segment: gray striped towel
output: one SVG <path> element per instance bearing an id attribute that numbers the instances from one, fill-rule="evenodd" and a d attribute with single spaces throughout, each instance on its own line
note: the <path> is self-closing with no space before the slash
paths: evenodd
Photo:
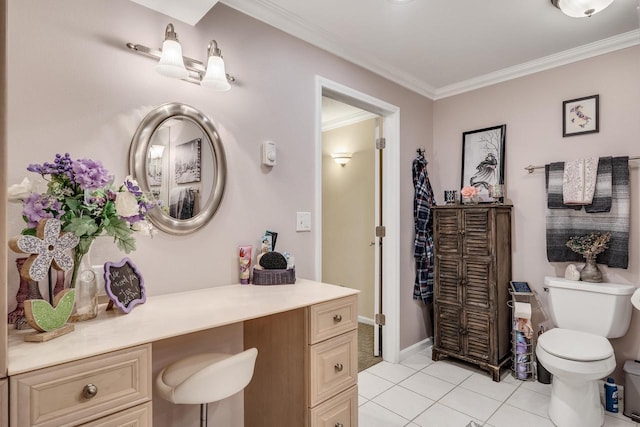
<path id="1" fill-rule="evenodd" d="M 582 210 L 552 208 L 552 198 L 548 196 L 548 207 L 546 217 L 547 257 L 550 262 L 578 262 L 583 261 L 583 257 L 565 246 L 570 237 L 588 234 L 594 232 L 611 232 L 611 239 L 608 250 L 598 255 L 597 262 L 611 267 L 622 268 L 628 268 L 629 222 L 630 206 L 628 157 L 614 157 L 611 161 L 612 189 L 611 204 L 609 212 L 601 212 L 589 213 Z M 552 164 L 545 167 L 548 192 L 552 191 L 557 170 L 557 164 Z"/>
<path id="2" fill-rule="evenodd" d="M 592 203 L 584 206 L 586 212 L 590 213 L 603 212 L 609 212 L 611 208 L 612 178 L 612 157 L 599 157 L 595 191 Z M 547 207 L 550 209 L 566 209 L 581 210 L 583 206 L 575 205 L 566 205 L 563 201 L 563 184 L 564 162 L 555 162 L 545 166 L 545 172 L 547 195 Z"/>

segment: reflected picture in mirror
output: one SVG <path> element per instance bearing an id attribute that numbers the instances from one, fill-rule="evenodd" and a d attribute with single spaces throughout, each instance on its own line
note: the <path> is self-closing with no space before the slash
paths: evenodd
<path id="1" fill-rule="evenodd" d="M 177 184 L 183 184 L 196 182 L 200 182 L 201 164 L 200 150 L 201 150 L 201 138 L 197 138 L 193 140 L 176 146 L 176 153 L 174 165 L 175 165 L 175 180 Z"/>
<path id="2" fill-rule="evenodd" d="M 129 164 L 131 173 L 138 181 L 143 191 L 147 191 L 159 200 L 161 208 L 157 208 L 150 212 L 149 218 L 159 229 L 172 234 L 187 234 L 201 227 L 209 221 L 217 209 L 221 201 L 226 177 L 226 163 L 223 147 L 215 127 L 207 117 L 197 110 L 184 104 L 173 103 L 161 106 L 153 110 L 144 118 L 134 136 L 130 152 Z"/>

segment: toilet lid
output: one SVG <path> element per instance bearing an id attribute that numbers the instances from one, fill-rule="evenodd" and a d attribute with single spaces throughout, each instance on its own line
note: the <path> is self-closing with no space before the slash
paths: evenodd
<path id="1" fill-rule="evenodd" d="M 582 361 L 595 361 L 607 359 L 614 354 L 612 346 L 606 338 L 596 335 L 584 332 L 559 328 L 555 328 L 539 336 L 537 345 L 543 348 L 546 352 L 558 357 L 571 360 Z"/>

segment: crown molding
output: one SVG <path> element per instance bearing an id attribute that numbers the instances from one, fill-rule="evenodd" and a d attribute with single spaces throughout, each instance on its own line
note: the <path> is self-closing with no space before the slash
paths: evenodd
<path id="1" fill-rule="evenodd" d="M 425 82 L 399 70 L 391 64 L 378 61 L 347 48 L 348 44 L 347 40 L 339 38 L 320 27 L 303 19 L 297 15 L 267 0 L 220 0 L 220 2 L 249 16 L 265 23 L 356 65 L 360 66 L 391 81 L 412 91 L 431 99 L 435 97 L 436 89 Z"/>
<path id="2" fill-rule="evenodd" d="M 373 113 L 366 111 L 362 110 L 362 111 L 357 112 L 334 119 L 325 121 L 322 122 L 322 132 L 328 131 L 350 125 L 354 124 L 377 117 L 377 115 Z"/>
<path id="3" fill-rule="evenodd" d="M 635 30 L 555 54 L 507 68 L 481 76 L 439 88 L 435 92 L 434 100 L 445 98 L 502 82 L 587 59 L 640 44 L 640 29 Z"/>
<path id="4" fill-rule="evenodd" d="M 436 88 L 421 80 L 402 71 L 390 64 L 377 61 L 346 48 L 349 42 L 338 38 L 325 30 L 278 6 L 268 0 L 219 0 L 224 4 L 254 18 L 370 71 L 414 92 L 433 100 L 441 99 L 549 69 L 630 47 L 640 44 L 640 29 L 635 30 L 561 52 L 456 83 Z"/>

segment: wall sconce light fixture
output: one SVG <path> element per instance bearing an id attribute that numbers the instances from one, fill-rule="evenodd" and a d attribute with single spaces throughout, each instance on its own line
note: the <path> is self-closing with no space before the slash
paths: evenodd
<path id="1" fill-rule="evenodd" d="M 169 77 L 181 79 L 193 83 L 212 88 L 218 91 L 226 91 L 230 89 L 230 82 L 234 82 L 236 78 L 226 73 L 224 63 L 221 52 L 216 41 L 212 39 L 207 48 L 207 61 L 206 68 L 204 63 L 182 55 L 182 50 L 176 33 L 173 24 L 169 23 L 166 28 L 164 41 L 161 49 L 153 49 L 143 45 L 131 43 L 125 44 L 129 49 L 145 56 L 160 60 L 156 66 L 156 72 Z"/>
<path id="2" fill-rule="evenodd" d="M 571 17 L 589 17 L 603 10 L 611 4 L 614 0 L 551 0 L 551 3 L 567 15 Z"/>
<path id="3" fill-rule="evenodd" d="M 350 161 L 352 157 L 352 153 L 348 152 L 340 152 L 336 153 L 332 153 L 331 156 L 334 161 L 339 164 L 343 167 Z"/>

